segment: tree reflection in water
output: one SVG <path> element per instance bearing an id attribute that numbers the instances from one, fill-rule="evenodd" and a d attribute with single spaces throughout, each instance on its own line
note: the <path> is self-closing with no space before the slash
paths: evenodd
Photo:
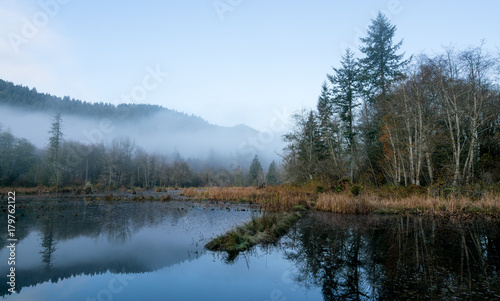
<path id="1" fill-rule="evenodd" d="M 56 242 L 54 238 L 53 223 L 53 219 L 45 219 L 42 224 L 42 233 L 43 233 L 41 245 L 43 249 L 39 252 L 42 256 L 42 261 L 46 270 L 49 270 L 52 265 L 53 255 L 56 250 Z"/>
<path id="2" fill-rule="evenodd" d="M 487 300 L 500 298 L 500 282 L 498 275 L 500 264 L 500 242 L 498 223 L 483 221 L 462 221 L 405 216 L 394 217 L 333 215 L 326 213 L 311 213 L 308 217 L 303 219 L 289 236 L 295 246 L 284 253 L 288 259 L 294 262 L 296 269 L 293 279 L 305 287 L 320 286 L 325 300 L 371 300 L 424 299 L 477 298 Z"/>

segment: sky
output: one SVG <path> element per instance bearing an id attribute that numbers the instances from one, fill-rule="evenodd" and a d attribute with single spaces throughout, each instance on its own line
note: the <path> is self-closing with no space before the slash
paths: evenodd
<path id="1" fill-rule="evenodd" d="M 130 103 L 150 103 L 201 117 L 211 123 L 226 126 L 245 124 L 262 131 L 272 130 L 276 122 L 302 108 L 315 108 L 322 83 L 334 67 L 338 67 L 341 56 L 348 46 L 355 50 L 361 45 L 359 39 L 365 36 L 366 29 L 379 10 L 384 12 L 397 28 L 395 41 L 404 40 L 401 50 L 408 57 L 412 54 L 426 53 L 431 55 L 442 52 L 444 46 L 454 45 L 459 48 L 475 47 L 485 40 L 484 48 L 495 54 L 500 53 L 500 0 L 463 1 L 369 0 L 360 1 L 292 0 L 283 1 L 243 0 L 130 1 L 58 0 L 0 0 L 0 78 L 61 97 L 66 96 L 91 102 Z"/>

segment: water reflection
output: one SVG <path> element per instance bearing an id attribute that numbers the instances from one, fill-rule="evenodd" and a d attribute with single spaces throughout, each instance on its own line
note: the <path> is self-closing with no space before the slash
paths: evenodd
<path id="1" fill-rule="evenodd" d="M 109 273 L 144 273 L 151 272 L 186 261 L 194 260 L 205 253 L 203 247 L 205 240 L 214 235 L 222 233 L 232 226 L 250 218 L 251 211 L 230 211 L 215 207 L 207 208 L 201 205 L 182 202 L 147 202 L 143 203 L 129 202 L 109 204 L 73 200 L 35 201 L 26 201 L 18 200 L 16 234 L 18 241 L 16 251 L 16 293 L 27 287 L 48 282 L 56 283 L 62 280 L 84 275 L 99 275 Z M 0 272 L 8 274 L 6 238 L 2 237 L 0 241 L 1 251 Z M 6 281 L 0 281 L 0 296 L 8 294 Z"/>
<path id="2" fill-rule="evenodd" d="M 52 264 L 53 254 L 56 249 L 56 243 L 54 239 L 53 223 L 53 219 L 45 219 L 42 223 L 42 233 L 43 233 L 41 245 L 43 249 L 39 252 L 42 256 L 42 261 L 45 265 L 44 266 L 46 270 L 49 270 Z"/>
<path id="3" fill-rule="evenodd" d="M 294 263 L 296 270 L 293 277 L 296 282 L 307 287 L 321 287 L 324 300 L 364 300 L 447 299 L 498 299 L 500 295 L 500 282 L 498 275 L 500 264 L 500 241 L 498 224 L 484 221 L 464 222 L 408 217 L 359 217 L 314 213 L 303 219 L 290 236 L 295 245 L 294 249 L 286 252 L 286 257 Z"/>
<path id="4" fill-rule="evenodd" d="M 482 221 L 466 222 L 409 217 L 349 216 L 324 213 L 309 213 L 276 245 L 259 246 L 232 258 L 223 253 L 207 252 L 203 247 L 208 240 L 250 219 L 252 214 L 247 206 L 244 212 L 232 206 L 229 212 L 225 206 L 216 207 L 180 202 L 128 202 L 108 204 L 79 201 L 19 201 L 17 213 L 16 232 L 18 240 L 16 251 L 16 290 L 19 294 L 6 297 L 7 287 L 6 281 L 0 281 L 0 295 L 13 300 L 140 300 L 349 300 L 472 299 L 486 300 L 500 299 L 500 239 L 498 223 Z M 0 273 L 8 274 L 6 242 L 5 237 L 0 240 Z"/>

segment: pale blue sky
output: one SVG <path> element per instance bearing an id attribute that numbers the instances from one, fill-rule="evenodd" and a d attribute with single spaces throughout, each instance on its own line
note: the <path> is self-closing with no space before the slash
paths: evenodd
<path id="1" fill-rule="evenodd" d="M 0 0 L 0 78 L 60 96 L 66 95 L 84 100 L 119 103 L 121 94 L 129 94 L 142 84 L 148 66 L 168 72 L 168 76 L 156 87 L 147 92 L 145 102 L 200 116 L 212 123 L 229 126 L 243 123 L 261 130 L 271 127 L 277 116 L 290 113 L 302 107 L 314 107 L 322 84 L 332 66 L 338 66 L 341 54 L 346 46 L 357 47 L 366 27 L 379 10 L 387 12 L 393 24 L 397 26 L 397 41 L 404 37 L 403 50 L 408 55 L 424 51 L 431 54 L 442 51 L 442 46 L 454 44 L 460 47 L 479 45 L 482 38 L 486 40 L 485 48 L 497 54 L 500 46 L 500 0 L 462 1 L 418 1 L 414 0 L 358 1 L 238 0 L 140 1 L 27 0 L 22 2 L 11 0 Z M 217 12 L 213 4 L 232 9 Z M 26 19 L 34 26 L 34 32 L 26 29 Z"/>

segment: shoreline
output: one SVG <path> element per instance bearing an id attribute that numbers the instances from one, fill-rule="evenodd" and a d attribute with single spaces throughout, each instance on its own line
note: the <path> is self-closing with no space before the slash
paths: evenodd
<path id="1" fill-rule="evenodd" d="M 477 199 L 469 198 L 462 196 L 435 197 L 427 195 L 418 195 L 414 194 L 400 197 L 385 197 L 373 191 L 363 192 L 358 195 L 352 195 L 350 191 L 336 192 L 320 192 L 312 190 L 308 187 L 299 187 L 291 185 L 261 187 L 193 188 L 122 189 L 98 191 L 90 193 L 81 193 L 81 188 L 64 188 L 55 193 L 48 188 L 0 188 L 0 199 L 5 199 L 8 191 L 16 191 L 16 196 L 21 199 L 78 199 L 95 202 L 148 201 L 180 201 L 209 202 L 215 204 L 249 204 L 258 205 L 263 211 L 272 212 L 289 212 L 299 208 L 306 210 L 358 215 L 374 214 L 383 215 L 405 215 L 428 216 L 441 218 L 456 217 L 463 219 L 472 219 L 478 217 L 495 219 L 500 218 L 500 196 L 493 194 Z"/>

